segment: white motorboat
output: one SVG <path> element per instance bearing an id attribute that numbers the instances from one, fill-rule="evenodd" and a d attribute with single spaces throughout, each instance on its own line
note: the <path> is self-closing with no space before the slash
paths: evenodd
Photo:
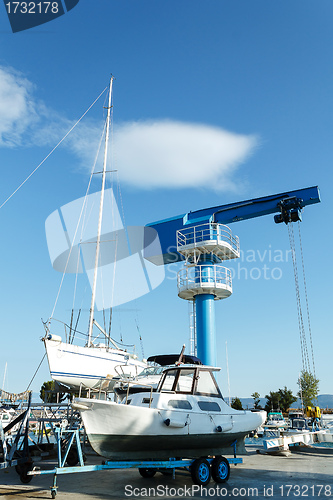
<path id="1" fill-rule="evenodd" d="M 3 427 L 10 423 L 15 418 L 17 417 L 17 413 L 16 412 L 13 408 L 7 407 L 0 407 L 0 420 L 2 424 Z"/>
<path id="2" fill-rule="evenodd" d="M 43 339 L 45 346 L 51 376 L 53 380 L 72 389 L 86 388 L 90 389 L 98 387 L 101 381 L 107 378 L 111 389 L 113 377 L 119 378 L 116 368 L 122 365 L 123 371 L 128 377 L 135 376 L 148 365 L 144 360 L 139 360 L 135 352 L 130 352 L 128 348 L 115 341 L 97 322 L 95 318 L 95 307 L 97 287 L 103 281 L 100 261 L 105 260 L 105 254 L 109 252 L 111 246 L 102 246 L 111 244 L 109 240 L 113 240 L 113 245 L 117 248 L 118 240 L 124 239 L 124 231 L 120 231 L 119 226 L 112 226 L 107 234 L 101 235 L 102 225 L 102 219 L 105 228 L 105 216 L 103 217 L 104 200 L 107 190 L 109 195 L 112 209 L 116 206 L 112 189 L 105 190 L 108 145 L 112 103 L 111 99 L 113 76 L 110 83 L 105 132 L 105 143 L 103 169 L 102 173 L 102 184 L 100 193 L 90 194 L 80 200 L 76 200 L 62 208 L 62 217 L 69 213 L 70 215 L 77 214 L 79 219 L 75 231 L 77 235 L 79 225 L 83 224 L 81 217 L 84 210 L 89 212 L 89 232 L 88 245 L 83 245 L 89 258 L 85 263 L 91 277 L 92 291 L 87 334 L 83 345 L 74 344 L 73 339 L 76 333 L 80 334 L 74 326 L 61 322 L 62 332 L 65 325 L 66 337 L 65 341 L 55 328 L 55 318 L 52 317 L 44 323 L 45 333 Z M 75 263 L 74 267 L 76 271 L 80 268 L 80 253 L 84 251 L 72 242 L 70 248 L 64 244 L 66 249 L 64 260 L 66 264 L 63 271 L 70 272 L 67 268 L 69 262 Z M 57 210 L 49 218 L 57 228 L 59 215 Z M 108 293 L 113 296 L 114 292 L 114 283 L 110 283 L 106 279 Z M 105 343 L 99 341 L 102 334 L 105 339 Z M 98 330 L 97 335 L 93 335 L 93 329 Z M 113 278 L 114 278 L 116 262 L 114 262 Z M 121 219 L 119 215 L 114 220 Z M 108 213 L 109 207 L 104 210 Z M 91 221 L 96 222 L 96 227 Z M 49 246 L 50 256 L 52 252 Z M 104 286 L 103 292 L 107 291 Z"/>
<path id="3" fill-rule="evenodd" d="M 268 413 L 267 420 L 264 426 L 265 429 L 270 430 L 283 429 L 287 427 L 288 425 L 287 421 L 284 418 L 282 412 L 278 410 L 277 411 L 273 411 L 273 410 Z"/>
<path id="4" fill-rule="evenodd" d="M 98 399 L 76 398 L 72 407 L 80 411 L 86 432 L 92 447 L 99 454 L 109 459 L 125 460 L 156 459 L 167 459 L 171 457 L 193 458 L 231 453 L 231 448 L 237 440 L 238 452 L 242 448 L 244 437 L 263 423 L 266 418 L 266 411 L 239 411 L 229 407 L 223 398 L 214 377 L 213 372 L 220 369 L 202 365 L 182 365 L 165 368 L 157 389 L 133 394 L 121 403 Z"/>

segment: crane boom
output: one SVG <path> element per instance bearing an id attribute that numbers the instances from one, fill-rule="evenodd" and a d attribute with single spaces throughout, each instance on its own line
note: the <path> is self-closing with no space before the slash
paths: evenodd
<path id="1" fill-rule="evenodd" d="M 318 186 L 311 187 L 243 201 L 203 209 L 190 212 L 164 220 L 153 222 L 145 226 L 155 229 L 158 235 L 161 247 L 163 258 L 163 265 L 183 260 L 182 256 L 176 251 L 176 231 L 195 225 L 211 222 L 215 222 L 223 224 L 227 224 L 271 214 L 279 214 L 274 217 L 275 223 L 284 222 L 286 223 L 300 220 L 300 213 L 303 208 L 308 205 L 315 204 L 320 202 L 320 195 Z M 157 264 L 161 264 L 161 254 L 155 251 L 154 245 L 147 245 L 145 251 L 145 258 L 150 261 Z"/>

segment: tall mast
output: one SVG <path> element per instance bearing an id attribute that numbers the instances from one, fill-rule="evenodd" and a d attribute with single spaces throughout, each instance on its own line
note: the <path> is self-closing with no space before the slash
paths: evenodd
<path id="1" fill-rule="evenodd" d="M 99 215 L 97 236 L 96 245 L 95 263 L 94 272 L 94 278 L 93 282 L 91 303 L 90 312 L 89 322 L 88 337 L 88 346 L 90 346 L 92 342 L 92 335 L 94 315 L 94 311 L 96 291 L 97 281 L 98 265 L 100 246 L 100 241 L 102 222 L 103 211 L 104 197 L 105 185 L 106 171 L 107 161 L 108 145 L 110 124 L 111 112 L 112 105 L 111 104 L 112 90 L 112 86 L 114 78 L 112 75 L 110 81 L 108 105 L 107 112 L 105 143 L 104 156 L 102 176 L 102 183 L 100 201 Z"/>

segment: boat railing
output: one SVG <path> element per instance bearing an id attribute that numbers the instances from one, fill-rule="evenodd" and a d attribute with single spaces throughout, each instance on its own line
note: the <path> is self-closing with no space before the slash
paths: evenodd
<path id="1" fill-rule="evenodd" d="M 87 387 L 81 382 L 80 384 L 78 397 L 80 398 L 83 396 L 83 392 L 85 392 L 87 398 L 92 399 L 103 399 L 107 400 L 108 399 L 108 395 L 111 391 L 104 389 L 103 388 L 103 382 L 105 382 L 105 378 L 100 381 L 100 385 L 94 388 Z M 111 379 L 107 379 L 108 381 Z"/>
<path id="2" fill-rule="evenodd" d="M 131 381 L 130 380 L 126 382 L 127 386 L 126 397 L 124 404 L 128 404 L 129 395 L 130 387 L 131 384 L 137 386 L 144 387 L 148 388 L 150 392 L 149 401 L 149 409 L 151 406 L 154 388 L 153 386 L 149 384 L 139 383 L 136 381 L 135 380 Z"/>
<path id="3" fill-rule="evenodd" d="M 61 342 L 64 335 L 65 343 L 72 344 L 75 336 L 77 341 L 79 338 L 79 344 L 86 347 L 88 344 L 88 334 L 77 329 L 61 320 L 53 317 L 42 323 L 44 324 L 45 334 L 41 340 L 55 340 Z M 89 345 L 92 348 L 100 349 L 101 348 L 106 349 L 106 351 L 117 349 L 128 354 L 129 358 L 136 359 L 138 358 L 137 349 L 135 344 L 125 344 L 112 338 L 94 321 L 94 325 L 98 325 L 101 330 L 99 334 L 92 339 Z M 101 343 L 99 338 L 103 334 L 105 338 Z"/>
<path id="4" fill-rule="evenodd" d="M 132 375 L 128 373 L 125 373 L 125 368 L 126 370 L 127 365 L 123 364 L 119 364 L 114 367 L 114 369 L 120 379 L 120 381 L 125 380 L 125 381 L 130 380 L 131 380 L 139 375 L 138 374 L 142 371 L 142 367 L 135 365 L 135 375 Z"/>

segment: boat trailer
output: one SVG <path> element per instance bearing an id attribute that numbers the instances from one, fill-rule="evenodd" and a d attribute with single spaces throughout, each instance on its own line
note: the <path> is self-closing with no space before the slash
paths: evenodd
<path id="1" fill-rule="evenodd" d="M 28 402 L 27 409 L 20 414 L 4 427 L 0 421 L 0 469 L 4 469 L 15 466 L 17 472 L 20 476 L 21 481 L 24 483 L 29 482 L 31 479 L 27 477 L 27 472 L 32 469 L 32 461 L 29 452 L 28 440 L 29 424 L 29 415 L 31 400 L 31 394 L 30 392 Z M 16 428 L 14 435 L 10 433 Z"/>
<path id="2" fill-rule="evenodd" d="M 243 459 L 236 456 L 236 440 L 232 445 L 234 453 L 234 457 L 228 459 L 222 456 L 210 457 L 194 459 L 174 458 L 167 460 L 144 460 L 122 461 L 104 461 L 99 465 L 85 465 L 85 457 L 81 447 L 80 436 L 80 428 L 63 430 L 65 429 L 57 428 L 55 434 L 57 443 L 58 465 L 52 469 L 45 470 L 35 467 L 31 470 L 27 472 L 27 476 L 53 474 L 53 483 L 50 488 L 51 492 L 51 499 L 55 498 L 58 490 L 57 481 L 57 476 L 63 474 L 67 474 L 98 471 L 103 470 L 137 468 L 141 476 L 145 478 L 152 478 L 156 472 L 160 472 L 164 474 L 170 474 L 174 480 L 176 469 L 185 469 L 190 472 L 192 479 L 195 484 L 204 486 L 208 484 L 211 478 L 218 483 L 223 483 L 228 480 L 230 473 L 230 464 L 238 464 L 243 463 Z M 63 434 L 66 438 L 66 444 L 64 447 L 64 441 Z M 74 465 L 75 462 L 80 465 Z M 65 466 L 66 462 L 69 466 Z"/>

